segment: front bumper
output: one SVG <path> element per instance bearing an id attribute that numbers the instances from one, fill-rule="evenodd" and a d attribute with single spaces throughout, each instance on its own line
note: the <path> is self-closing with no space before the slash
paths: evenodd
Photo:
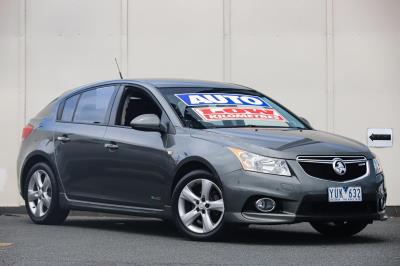
<path id="1" fill-rule="evenodd" d="M 225 208 L 225 221 L 235 223 L 260 224 L 280 224 L 301 222 L 324 221 L 357 220 L 361 220 L 371 222 L 374 220 L 383 220 L 387 219 L 385 209 L 380 207 L 381 205 L 379 201 L 382 197 L 387 198 L 379 192 L 379 188 L 383 183 L 384 178 L 382 174 L 378 175 L 371 173 L 363 178 L 342 182 L 337 182 L 320 179 L 307 175 L 297 163 L 296 161 L 288 161 L 289 165 L 296 175 L 291 177 L 264 174 L 238 170 L 225 175 L 221 179 L 224 188 Z M 361 186 L 363 191 L 363 202 L 328 203 L 327 188 L 335 186 Z M 277 203 L 277 207 L 273 212 L 267 213 L 261 212 L 254 208 L 254 204 L 255 200 L 262 197 L 266 197 L 273 198 Z"/>

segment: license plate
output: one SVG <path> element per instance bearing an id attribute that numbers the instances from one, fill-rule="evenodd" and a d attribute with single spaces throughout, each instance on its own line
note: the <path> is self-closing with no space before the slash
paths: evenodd
<path id="1" fill-rule="evenodd" d="M 361 202 L 362 200 L 362 191 L 361 187 L 329 187 L 328 190 L 328 201 L 331 202 Z"/>

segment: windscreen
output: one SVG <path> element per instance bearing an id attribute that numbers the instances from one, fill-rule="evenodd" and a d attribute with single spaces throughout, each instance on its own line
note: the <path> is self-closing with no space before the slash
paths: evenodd
<path id="1" fill-rule="evenodd" d="M 175 111 L 185 126 L 198 129 L 217 128 L 246 127 L 255 127 L 300 128 L 305 129 L 305 125 L 281 106 L 265 96 L 253 90 L 221 88 L 188 88 L 180 87 L 178 88 L 159 88 L 160 91 Z"/>

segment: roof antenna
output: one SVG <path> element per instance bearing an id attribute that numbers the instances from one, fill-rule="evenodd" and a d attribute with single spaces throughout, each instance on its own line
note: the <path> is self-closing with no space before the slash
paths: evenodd
<path id="1" fill-rule="evenodd" d="M 115 59 L 114 57 L 115 61 L 119 74 L 120 78 L 123 79 L 122 73 L 121 73 L 116 57 Z"/>

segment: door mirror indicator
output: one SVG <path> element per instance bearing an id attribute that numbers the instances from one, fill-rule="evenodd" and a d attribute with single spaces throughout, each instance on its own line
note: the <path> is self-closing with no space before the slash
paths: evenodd
<path id="1" fill-rule="evenodd" d="M 167 132 L 167 127 L 161 123 L 161 122 L 158 116 L 154 114 L 144 114 L 136 117 L 130 122 L 130 126 L 134 129 L 144 131 L 156 131 L 164 133 Z"/>

